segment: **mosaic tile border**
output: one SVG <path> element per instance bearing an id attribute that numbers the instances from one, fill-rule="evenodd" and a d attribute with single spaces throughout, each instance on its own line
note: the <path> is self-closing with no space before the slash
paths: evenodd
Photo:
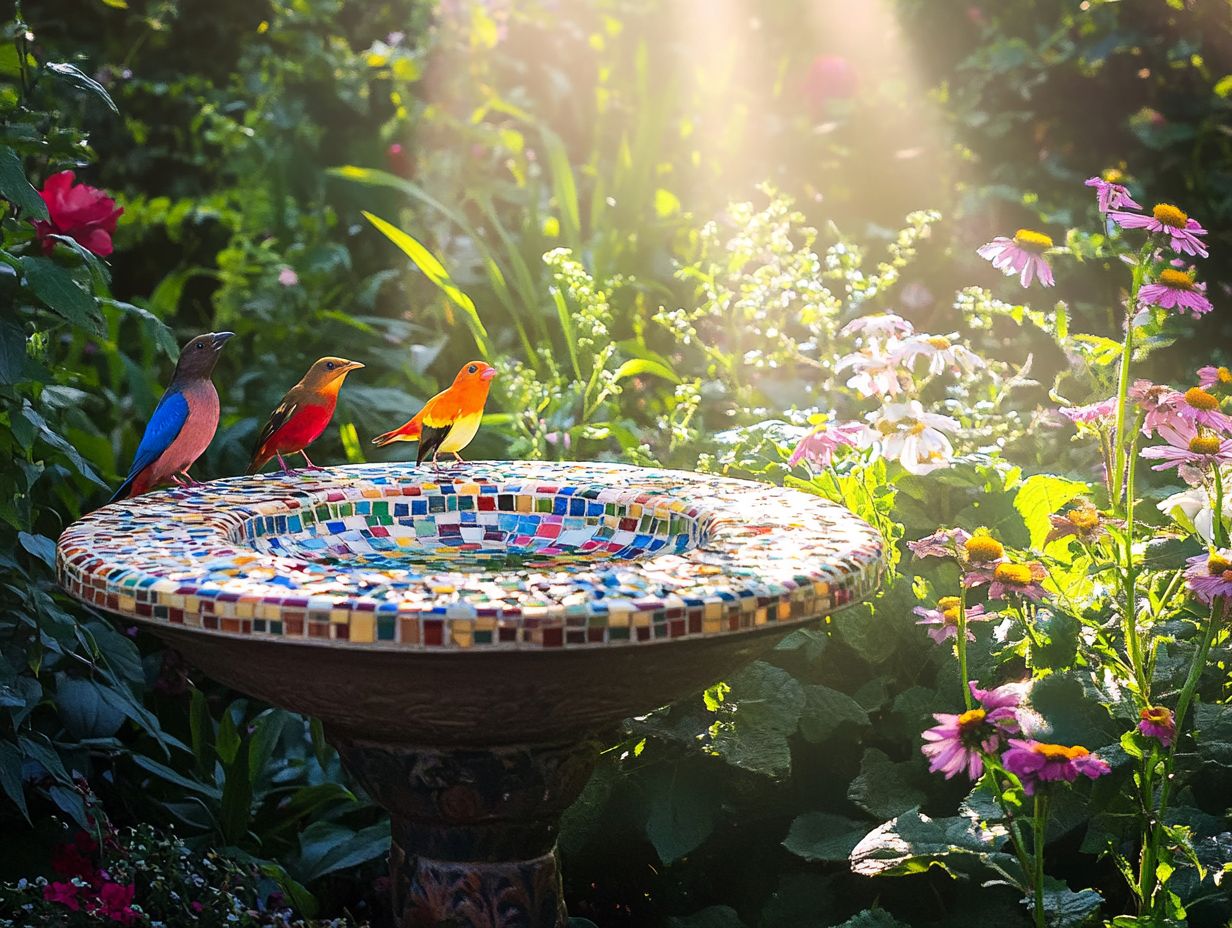
<path id="1" fill-rule="evenodd" d="M 92 606 L 141 621 L 217 633 L 355 647 L 407 649 L 569 648 L 647 644 L 680 638 L 731 634 L 772 624 L 798 623 L 831 613 L 871 595 L 882 577 L 881 540 L 871 527 L 841 507 L 799 491 L 707 475 L 613 464 L 484 462 L 434 473 L 402 463 L 358 465 L 296 474 L 234 478 L 158 492 L 104 507 L 66 528 L 56 548 L 60 582 L 70 594 Z M 534 557 L 512 568 L 486 570 L 484 564 L 510 543 Z"/>

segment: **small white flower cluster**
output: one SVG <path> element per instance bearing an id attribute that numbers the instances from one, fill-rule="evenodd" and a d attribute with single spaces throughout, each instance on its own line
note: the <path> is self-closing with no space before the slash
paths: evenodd
<path id="1" fill-rule="evenodd" d="M 891 312 L 857 318 L 846 326 L 840 334 L 857 337 L 857 349 L 836 361 L 835 373 L 850 372 L 845 385 L 865 397 L 881 399 L 881 407 L 865 417 L 868 422 L 862 442 L 886 458 L 895 459 L 911 474 L 924 474 L 949 465 L 953 457 L 953 448 L 947 434 L 958 430 L 959 422 L 950 416 L 927 412 L 916 397 L 928 381 L 947 372 L 968 376 L 987 367 L 983 359 L 958 342 L 958 335 L 939 336 L 916 332 L 909 321 Z M 922 375 L 916 372 L 924 361 Z"/>

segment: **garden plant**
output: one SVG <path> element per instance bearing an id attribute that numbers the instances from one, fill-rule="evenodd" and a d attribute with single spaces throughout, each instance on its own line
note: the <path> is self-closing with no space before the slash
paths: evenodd
<path id="1" fill-rule="evenodd" d="M 473 357 L 498 369 L 470 458 L 626 461 L 772 481 L 843 504 L 876 528 L 886 544 L 886 578 L 876 599 L 804 631 L 698 697 L 628 721 L 564 823 L 560 845 L 573 924 L 686 928 L 877 928 L 985 925 L 1225 928 L 1232 920 L 1232 331 L 1228 320 L 1232 202 L 1232 8 L 1227 1 L 902 0 L 673 4 L 642 0 L 373 0 L 20 0 L 6 10 L 0 72 L 0 549 L 0 925 L 388 925 L 389 820 L 344 771 L 318 723 L 228 692 L 143 631 L 69 600 L 55 584 L 55 538 L 119 487 L 184 340 L 200 331 L 236 332 L 216 371 L 222 421 L 193 475 L 202 480 L 244 473 L 267 415 L 318 356 L 359 360 L 312 455 L 319 465 L 414 459 L 409 445 L 375 449 L 369 439 L 411 415 Z"/>

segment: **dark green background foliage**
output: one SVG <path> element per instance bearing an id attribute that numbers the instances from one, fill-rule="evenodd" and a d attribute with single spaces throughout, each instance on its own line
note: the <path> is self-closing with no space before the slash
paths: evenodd
<path id="1" fill-rule="evenodd" d="M 517 3 L 303 0 L 44 0 L 25 6 L 36 82 L 24 100 L 11 28 L 0 61 L 6 200 L 0 350 L 0 565 L 0 832 L 0 879 L 33 875 L 62 835 L 49 816 L 85 826 L 100 809 L 117 823 L 149 822 L 224 853 L 282 887 L 300 912 L 379 918 L 387 821 L 350 785 L 316 725 L 223 692 L 142 635 L 67 601 L 53 586 L 54 539 L 68 522 L 102 502 L 123 473 L 183 338 L 204 329 L 236 330 L 220 365 L 223 422 L 197 476 L 239 473 L 264 415 L 316 356 L 335 353 L 363 360 L 315 457 L 326 463 L 363 460 L 368 437 L 401 421 L 463 362 L 483 351 L 503 367 L 475 453 L 657 461 L 783 479 L 778 447 L 728 448 L 721 433 L 817 405 L 817 372 L 789 357 L 749 377 L 733 344 L 711 353 L 655 316 L 702 302 L 698 274 L 716 257 L 701 226 L 767 182 L 791 197 L 828 246 L 845 230 L 880 254 L 912 209 L 942 212 L 889 297 L 848 292 L 843 316 L 897 306 L 922 328 L 946 333 L 960 323 L 949 296 L 960 285 L 1000 286 L 1000 275 L 973 256 L 976 245 L 1026 224 L 1055 234 L 1092 218 L 1083 178 L 1115 166 L 1151 201 L 1175 200 L 1206 225 L 1214 256 L 1232 249 L 1232 8 L 1226 0 L 1117 2 L 898 0 L 680 4 L 632 0 Z M 769 657 L 697 700 L 630 723 L 627 742 L 608 755 L 562 836 L 570 911 L 599 925 L 892 928 L 1026 923 L 1017 894 L 1001 886 L 973 891 L 997 853 L 969 829 L 982 800 L 959 785 L 927 775 L 918 740 L 933 711 L 954 711 L 954 662 L 912 624 L 911 606 L 957 580 L 907 564 L 882 599 L 791 638 Z M 988 525 L 1011 545 L 1027 545 L 1016 477 L 982 463 L 882 486 L 859 508 L 911 539 L 948 524 Z M 49 260 L 29 245 L 32 201 L 18 166 L 34 185 L 67 167 L 126 208 L 107 264 L 62 245 Z M 1117 837 L 1125 774 L 1121 768 L 1056 811 L 1052 875 L 1105 894 L 1107 912 L 1127 911 L 1112 865 L 1092 856 Z M 1086 453 L 1022 432 L 1050 383 L 1078 390 L 1067 358 L 1042 334 L 1000 318 L 982 336 L 987 354 L 1036 361 L 1007 455 L 1024 468 L 1090 476 Z M 1094 747 L 1115 744 L 1132 719 L 1077 666 L 1075 629 L 1056 623 L 1036 704 L 1055 728 Z M 1080 235 L 1057 287 L 1084 331 L 1114 336 L 1123 277 Z M 1227 750 L 1183 791 L 1175 816 L 1193 826 L 1200 855 L 1227 860 Z M 1203 269 L 1218 311 L 1185 328 L 1159 379 L 1227 357 L 1229 264 L 1216 258 Z M 473 317 L 364 219 L 365 209 L 411 232 L 475 305 Z M 1174 877 L 1194 925 L 1223 925 L 1232 913 L 1189 872 Z M 994 667 L 983 627 L 972 675 L 991 683 L 1020 669 L 1004 649 Z M 1067 924 L 1081 923 L 1092 899 L 1056 891 Z M 886 835 L 849 857 L 869 832 L 896 815 L 900 856 Z M 543 261 L 556 247 L 570 248 L 578 266 Z M 845 63 L 810 73 L 817 56 L 838 56 Z M 1202 724 L 1227 733 L 1217 705 Z"/>

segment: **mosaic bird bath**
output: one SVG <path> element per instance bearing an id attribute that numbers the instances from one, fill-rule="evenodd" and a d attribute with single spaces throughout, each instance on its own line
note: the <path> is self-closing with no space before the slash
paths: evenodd
<path id="1" fill-rule="evenodd" d="M 795 490 L 689 473 L 615 465 L 493 462 L 440 471 L 388 463 L 233 479 L 156 493 L 102 508 L 66 529 L 57 546 L 61 582 L 72 595 L 96 607 L 143 623 L 209 675 L 234 689 L 320 720 L 349 770 L 393 817 L 392 869 L 395 916 L 401 926 L 556 927 L 566 922 L 555 844 L 560 816 L 586 784 L 601 745 L 624 719 L 697 693 L 772 647 L 791 630 L 858 601 L 875 590 L 881 571 L 879 536 L 841 507 Z"/>

